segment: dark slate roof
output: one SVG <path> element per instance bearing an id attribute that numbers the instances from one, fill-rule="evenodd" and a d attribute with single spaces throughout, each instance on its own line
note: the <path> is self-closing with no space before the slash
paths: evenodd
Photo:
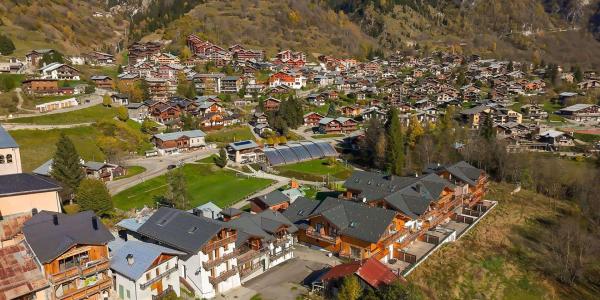
<path id="1" fill-rule="evenodd" d="M 269 207 L 289 201 L 289 198 L 279 190 L 276 190 L 266 194 L 256 197 L 256 198 L 264 203 Z"/>
<path id="2" fill-rule="evenodd" d="M 184 211 L 166 207 L 160 207 L 137 231 L 137 232 L 156 241 L 185 252 L 189 254 L 195 254 L 214 236 L 221 230 L 225 228 L 223 223 L 204 217 L 191 214 Z"/>
<path id="3" fill-rule="evenodd" d="M 58 191 L 62 189 L 58 183 L 47 177 L 26 173 L 20 173 L 16 174 L 0 175 L 0 197 L 24 194 L 52 191 Z"/>
<path id="4" fill-rule="evenodd" d="M 287 232 L 292 233 L 296 232 L 299 229 L 283 215 L 281 213 L 268 209 L 257 214 L 243 213 L 240 217 L 230 220 L 227 224 L 238 231 L 238 238 L 235 245 L 241 245 L 250 238 L 253 237 L 264 239 L 268 241 L 276 239 L 276 237 L 272 234 L 274 233 L 283 226 L 286 227 Z"/>
<path id="5" fill-rule="evenodd" d="M 112 235 L 92 211 L 85 211 L 73 215 L 69 215 L 53 212 L 43 211 L 33 216 L 24 224 L 23 231 L 26 240 L 38 258 L 42 263 L 48 263 L 64 253 L 73 246 L 78 245 L 104 245 L 115 238 Z M 54 222 L 55 214 L 58 221 L 56 225 Z M 96 226 L 94 226 L 93 218 L 96 218 Z"/>
<path id="6" fill-rule="evenodd" d="M 440 164 L 427 166 L 424 172 L 427 173 L 438 173 L 445 171 L 453 175 L 453 176 L 466 183 L 473 186 L 477 185 L 477 182 L 483 170 L 475 167 L 464 161 L 459 162 L 449 166 L 439 165 Z"/>
<path id="7" fill-rule="evenodd" d="M 377 243 L 394 219 L 397 213 L 394 211 L 376 207 L 371 207 L 360 203 L 329 197 L 321 201 L 312 200 L 307 198 L 300 197 L 294 201 L 284 213 L 287 218 L 298 226 L 304 227 L 307 220 L 313 217 L 321 215 L 340 229 L 341 234 L 372 243 Z"/>
<path id="8" fill-rule="evenodd" d="M 6 130 L 1 126 L 0 127 L 0 149 L 5 148 L 17 148 L 19 147 L 17 143 L 16 142 Z"/>
<path id="9" fill-rule="evenodd" d="M 396 209 L 408 217 L 415 218 L 425 213 L 430 203 L 439 199 L 443 190 L 446 188 L 454 189 L 454 185 L 445 179 L 435 174 L 431 174 L 420 177 L 401 177 L 370 172 L 360 171 L 356 171 L 343 185 L 349 189 L 360 191 L 358 198 L 366 201 L 379 200 L 384 200 Z"/>

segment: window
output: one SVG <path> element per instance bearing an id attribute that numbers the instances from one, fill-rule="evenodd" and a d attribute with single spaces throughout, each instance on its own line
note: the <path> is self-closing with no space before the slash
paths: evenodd
<path id="1" fill-rule="evenodd" d="M 351 254 L 351 256 L 357 258 L 361 258 L 361 249 L 360 249 L 356 247 L 350 246 Z"/>
<path id="2" fill-rule="evenodd" d="M 0 164 L 4 164 L 5 163 L 5 159 L 3 155 L 0 155 Z"/>
<path id="3" fill-rule="evenodd" d="M 158 267 L 155 269 L 156 276 L 159 276 L 160 275 L 160 271 Z"/>
<path id="4" fill-rule="evenodd" d="M 150 280 L 151 275 L 149 271 L 147 274 L 146 272 L 146 280 Z"/>
<path id="5" fill-rule="evenodd" d="M 6 162 L 8 163 L 12 163 L 13 161 L 13 159 L 12 154 L 8 154 L 7 156 L 6 154 Z"/>
<path id="6" fill-rule="evenodd" d="M 127 298 L 128 299 L 130 299 L 131 298 L 130 291 L 131 290 L 126 290 Z"/>
<path id="7" fill-rule="evenodd" d="M 82 265 L 88 262 L 89 260 L 89 256 L 87 251 L 85 252 L 79 253 L 69 257 L 62 259 L 59 260 L 59 270 L 62 271 L 69 269 L 76 266 Z"/>

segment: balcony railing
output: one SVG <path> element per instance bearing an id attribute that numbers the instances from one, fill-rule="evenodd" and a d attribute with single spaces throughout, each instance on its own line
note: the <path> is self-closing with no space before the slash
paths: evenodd
<path id="1" fill-rule="evenodd" d="M 110 289 L 112 286 L 112 279 L 107 276 L 102 280 L 98 282 L 97 281 L 94 285 L 90 285 L 76 290 L 70 291 L 60 296 L 56 296 L 55 299 L 62 300 L 76 300 L 89 298 L 94 295 L 99 293 L 104 290 Z"/>
<path id="2" fill-rule="evenodd" d="M 235 242 L 237 238 L 235 234 L 228 237 L 215 241 L 207 243 L 202 249 L 205 253 L 209 252 L 219 247 L 221 247 L 231 243 Z"/>
<path id="3" fill-rule="evenodd" d="M 145 289 L 152 284 L 161 280 L 165 277 L 178 270 L 178 266 L 176 264 L 175 266 L 157 276 L 142 284 L 140 284 L 140 288 L 143 289 Z"/>
<path id="4" fill-rule="evenodd" d="M 168 295 L 169 293 L 173 292 L 173 288 L 170 284 L 167 289 L 164 290 L 160 293 L 156 295 L 152 295 L 152 300 L 158 300 L 162 299 Z"/>
<path id="5" fill-rule="evenodd" d="M 325 235 L 319 233 L 313 229 L 307 229 L 306 232 L 306 236 L 317 239 L 323 241 L 328 242 L 326 243 L 336 244 L 337 238 L 338 237 Z"/>
<path id="6" fill-rule="evenodd" d="M 255 250 L 251 249 L 242 253 L 239 254 L 237 258 L 238 265 L 240 265 L 250 260 L 260 256 L 264 254 L 264 248 L 257 250 Z"/>
<path id="7" fill-rule="evenodd" d="M 58 284 L 73 278 L 76 277 L 84 277 L 102 271 L 109 269 L 109 263 L 108 259 L 104 258 L 103 259 L 89 262 L 87 264 L 88 266 L 83 265 L 75 266 L 61 272 L 54 274 L 50 277 L 50 281 L 54 284 Z"/>
<path id="8" fill-rule="evenodd" d="M 273 243 L 274 246 L 279 246 L 284 245 L 291 240 L 288 238 L 282 238 L 275 240 Z"/>
<path id="9" fill-rule="evenodd" d="M 209 270 L 218 265 L 225 262 L 226 261 L 237 256 L 239 251 L 235 248 L 232 252 L 224 255 L 202 263 L 205 270 Z"/>
<path id="10" fill-rule="evenodd" d="M 209 277 L 209 282 L 213 285 L 215 286 L 233 276 L 238 273 L 237 267 L 233 267 L 233 268 L 224 272 L 217 276 L 213 277 Z"/>
<path id="11" fill-rule="evenodd" d="M 263 267 L 262 266 L 261 264 L 253 264 L 250 268 L 242 269 L 239 270 L 240 276 L 242 279 L 252 274 Z"/>
<path id="12" fill-rule="evenodd" d="M 270 259 L 272 260 L 276 260 L 292 252 L 293 251 L 293 247 L 289 247 L 282 249 L 280 252 L 273 254 L 270 255 Z"/>

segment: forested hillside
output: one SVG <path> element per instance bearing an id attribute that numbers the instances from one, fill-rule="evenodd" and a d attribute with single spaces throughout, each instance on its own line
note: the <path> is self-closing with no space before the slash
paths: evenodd
<path id="1" fill-rule="evenodd" d="M 34 48 L 54 48 L 70 54 L 79 54 L 93 49 L 100 50 L 107 50 L 114 49 L 114 45 L 124 38 L 127 25 L 120 16 L 105 14 L 104 1 L 98 0 L 77 1 L 63 0 L 2 0 L 0 4 L 0 33 L 8 36 L 14 43 L 16 47 L 15 55 L 21 55 Z M 98 12 L 102 13 L 94 16 Z"/>

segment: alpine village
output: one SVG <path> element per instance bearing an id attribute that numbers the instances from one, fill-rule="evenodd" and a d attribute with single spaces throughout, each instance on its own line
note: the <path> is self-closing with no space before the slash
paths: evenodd
<path id="1" fill-rule="evenodd" d="M 0 300 L 22 300 L 325 299 L 600 299 L 600 0 L 381 1 L 279 1 L 3 0 L 0 4 Z"/>

